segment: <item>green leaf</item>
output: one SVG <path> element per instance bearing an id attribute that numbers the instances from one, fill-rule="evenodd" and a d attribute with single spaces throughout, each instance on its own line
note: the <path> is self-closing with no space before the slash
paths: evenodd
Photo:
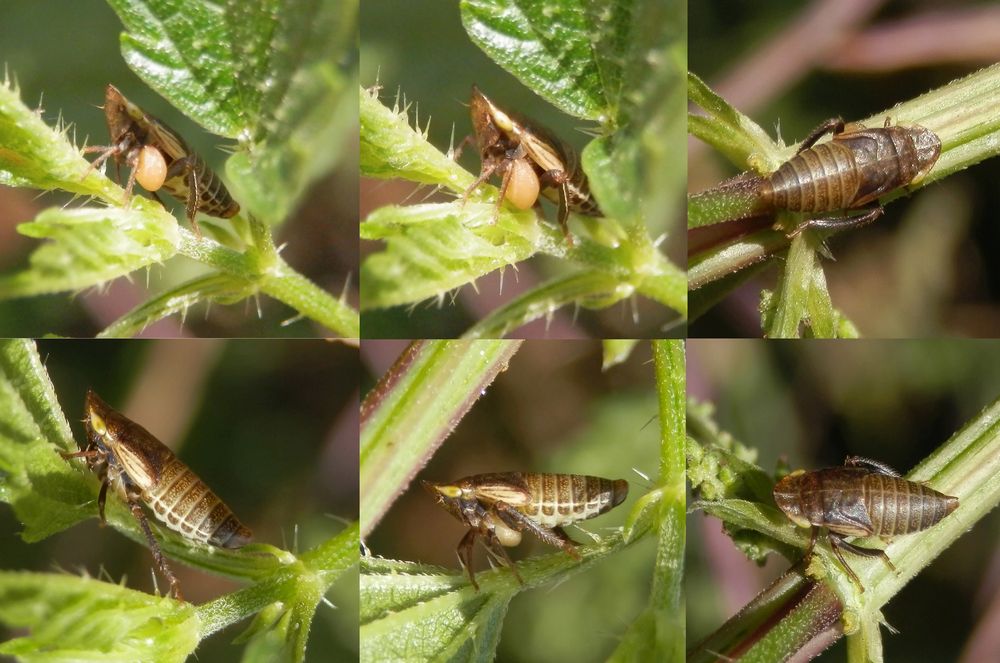
<path id="1" fill-rule="evenodd" d="M 127 275 L 136 270 L 162 262 L 176 253 L 180 241 L 176 220 L 155 203 L 133 197 L 133 209 L 97 208 L 50 208 L 42 212 L 33 221 L 19 225 L 19 231 L 27 236 L 52 240 L 33 251 L 28 269 L 0 278 L 0 298 L 6 298 L 85 289 Z"/>
<path id="2" fill-rule="evenodd" d="M 474 182 L 475 177 L 458 164 L 455 160 L 444 154 L 428 141 L 426 132 L 410 126 L 409 105 L 397 95 L 392 109 L 383 105 L 378 98 L 379 87 L 370 89 L 360 88 L 360 166 L 362 175 L 377 178 L 400 178 L 419 183 L 436 185 L 447 188 L 457 193 L 462 193 Z"/>
<path id="3" fill-rule="evenodd" d="M 691 103 L 704 111 L 707 115 L 690 114 L 688 118 L 688 130 L 695 136 L 710 144 L 742 169 L 752 165 L 760 172 L 773 172 L 786 158 L 781 153 L 782 146 L 777 145 L 762 128 L 745 115 L 741 113 L 712 90 L 696 74 L 688 73 L 688 96 Z"/>
<path id="4" fill-rule="evenodd" d="M 521 295 L 483 319 L 464 334 L 462 338 L 500 338 L 528 322 L 553 315 L 559 308 L 577 303 L 588 303 L 595 308 L 607 306 L 635 294 L 634 288 L 609 274 L 591 271 L 580 271 L 557 277 Z"/>
<path id="5" fill-rule="evenodd" d="M 517 591 L 501 578 L 493 581 L 497 573 L 482 574 L 481 591 L 476 593 L 461 576 L 446 574 L 443 570 L 402 562 L 366 557 L 362 559 L 361 594 L 361 661 L 416 661 L 420 660 L 479 661 L 493 661 L 508 603 Z"/>
<path id="6" fill-rule="evenodd" d="M 582 154 L 582 162 L 586 173 L 592 174 L 589 180 L 593 193 L 601 203 L 601 209 L 609 217 L 620 220 L 634 232 L 646 232 L 646 220 L 641 214 L 642 185 L 640 167 L 639 145 L 636 138 L 620 131 L 617 135 L 599 138 L 587 145 Z"/>
<path id="7" fill-rule="evenodd" d="M 361 661 L 422 660 L 493 661 L 508 602 L 519 592 L 536 587 L 546 586 L 567 578 L 613 555 L 630 544 L 623 541 L 622 530 L 617 530 L 596 543 L 577 546 L 582 562 L 559 551 L 517 562 L 517 569 L 525 584 L 520 585 L 509 569 L 502 567 L 476 573 L 480 589 L 476 591 L 461 571 L 451 572 L 430 566 L 365 556 L 361 563 Z"/>
<path id="8" fill-rule="evenodd" d="M 10 504 L 25 530 L 20 534 L 25 541 L 37 541 L 87 518 L 91 511 L 84 506 L 90 497 L 87 486 L 68 464 L 59 457 L 58 451 L 76 451 L 73 438 L 41 359 L 30 341 L 4 340 L 0 342 L 0 500 Z"/>
<path id="9" fill-rule="evenodd" d="M 13 627 L 30 629 L 30 634 L 15 638 L 0 645 L 0 653 L 16 656 L 19 661 L 132 661 L 183 662 L 193 652 L 198 643 L 198 622 L 192 606 L 170 599 L 156 597 L 109 583 L 66 575 L 0 571 L 0 619 Z"/>
<path id="10" fill-rule="evenodd" d="M 19 90 L 10 79 L 5 77 L 0 87 L 0 184 L 38 188 L 44 190 L 61 189 L 83 195 L 98 196 L 110 201 L 121 201 L 122 191 L 109 180 L 96 171 L 90 171 L 90 165 L 67 137 L 67 130 L 61 125 L 54 130 L 42 120 L 40 111 L 32 111 L 21 102 Z"/>
<path id="11" fill-rule="evenodd" d="M 159 320 L 179 312 L 184 317 L 190 307 L 202 302 L 210 301 L 228 303 L 239 301 L 253 293 L 246 282 L 224 274 L 213 274 L 196 278 L 157 295 L 130 311 L 100 332 L 99 337 L 110 338 L 132 337 Z"/>
<path id="12" fill-rule="evenodd" d="M 519 341 L 427 341 L 412 344 L 367 396 L 362 404 L 360 450 L 360 486 L 365 497 L 361 505 L 361 522 L 364 536 L 371 532 L 393 501 L 405 488 L 415 474 L 510 360 L 520 345 Z"/>
<path id="13" fill-rule="evenodd" d="M 602 340 L 603 351 L 602 370 L 606 371 L 610 368 L 625 362 L 631 355 L 634 348 L 640 341 L 632 339 L 624 340 Z"/>
<path id="14" fill-rule="evenodd" d="M 405 206 L 385 206 L 374 211 L 361 225 L 361 239 L 380 239 L 386 242 L 385 250 L 368 256 L 361 266 L 361 296 L 363 308 L 376 308 L 416 302 L 432 297 L 437 297 L 493 271 L 516 263 L 534 254 L 540 241 L 562 241 L 561 234 L 555 228 L 547 228 L 548 237 L 540 236 L 542 228 L 531 211 L 512 213 L 502 209 L 495 225 L 491 220 L 496 206 L 491 204 L 454 202 L 445 204 L 428 204 Z"/>
<path id="15" fill-rule="evenodd" d="M 178 108 L 213 133 L 239 140 L 244 149 L 226 165 L 236 197 L 247 211 L 272 224 L 285 218 L 312 181 L 329 170 L 339 155 L 345 133 L 353 123 L 354 113 L 347 94 L 354 82 L 346 61 L 349 49 L 353 48 L 357 1 L 340 2 L 268 0 L 249 4 L 230 0 L 222 6 L 202 0 L 189 0 L 180 9 L 174 0 L 109 0 L 128 31 L 121 36 L 122 55 L 136 74 Z"/>
<path id="16" fill-rule="evenodd" d="M 248 643 L 243 660 L 248 663 L 285 661 L 300 662 L 305 660 L 305 651 L 311 625 L 320 602 L 333 584 L 358 563 L 360 542 L 358 523 L 354 522 L 342 532 L 302 555 L 298 563 L 288 565 L 257 585 L 199 608 L 199 614 L 207 620 L 206 633 L 212 632 L 241 618 L 239 610 L 256 605 L 264 598 L 272 600 L 279 595 L 280 600 L 264 605 L 250 626 L 236 641 Z"/>
<path id="17" fill-rule="evenodd" d="M 685 79 L 687 70 L 687 2 L 680 0 L 637 0 L 631 3 L 633 10 L 631 34 L 628 40 L 623 91 L 625 95 L 620 102 L 621 124 L 629 134 L 634 134 L 640 148 L 637 165 L 641 191 L 641 214 L 652 236 L 684 227 L 677 219 L 682 215 L 680 202 L 687 189 L 687 150 L 674 149 L 687 141 L 687 120 L 684 110 L 687 106 Z"/>
<path id="18" fill-rule="evenodd" d="M 627 12 L 622 5 L 608 3 L 602 7 L 574 0 L 559 0 L 543 3 L 526 3 L 513 0 L 463 0 L 460 5 L 463 24 L 471 39 L 495 61 L 555 106 L 574 116 L 608 122 L 618 114 L 612 103 L 617 100 L 621 79 L 621 34 L 626 28 Z"/>

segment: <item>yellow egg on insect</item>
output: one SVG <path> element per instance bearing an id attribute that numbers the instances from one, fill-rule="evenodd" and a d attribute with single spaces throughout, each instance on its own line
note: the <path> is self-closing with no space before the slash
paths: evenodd
<path id="1" fill-rule="evenodd" d="M 146 190 L 152 192 L 159 190 L 164 184 L 167 173 L 167 166 L 162 153 L 155 146 L 147 145 L 140 150 L 136 166 L 136 181 Z"/>
<path id="2" fill-rule="evenodd" d="M 537 201 L 540 190 L 540 182 L 531 163 L 526 159 L 516 159 L 510 164 L 509 181 L 505 197 L 516 207 L 523 210 L 530 209 Z"/>

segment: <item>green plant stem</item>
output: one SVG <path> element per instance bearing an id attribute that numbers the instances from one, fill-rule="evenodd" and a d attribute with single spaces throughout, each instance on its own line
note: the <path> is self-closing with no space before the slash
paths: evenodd
<path id="1" fill-rule="evenodd" d="M 660 475 L 659 484 L 663 494 L 659 509 L 658 547 L 649 607 L 655 620 L 657 660 L 681 662 L 684 657 L 684 637 L 685 629 L 683 588 L 686 515 L 686 437 L 685 428 L 686 386 L 684 347 L 682 341 L 658 341 L 653 343 L 654 367 L 659 399 L 659 416 L 661 432 Z"/>
<path id="2" fill-rule="evenodd" d="M 520 346 L 520 341 L 486 340 L 464 341 L 422 341 L 411 344 L 364 399 L 361 410 L 360 451 L 360 488 L 365 497 L 361 505 L 361 532 L 364 537 L 372 531 L 392 502 L 405 488 L 426 461 L 478 399 L 500 371 L 505 370 L 511 358 Z"/>
<path id="3" fill-rule="evenodd" d="M 197 612 L 201 625 L 200 632 L 202 638 L 258 612 L 268 605 L 278 602 L 291 602 L 307 599 L 316 603 L 342 573 L 358 562 L 359 526 L 356 521 L 342 532 L 302 555 L 267 577 L 251 586 L 199 606 Z"/>
<path id="4" fill-rule="evenodd" d="M 683 316 L 687 317 L 688 291 L 688 281 L 686 272 L 674 265 L 660 254 L 656 254 L 660 257 L 655 262 L 656 273 L 641 280 L 636 287 L 638 292 L 678 312 Z"/>
<path id="5" fill-rule="evenodd" d="M 179 253 L 199 262 L 258 285 L 260 290 L 291 307 L 303 315 L 323 325 L 346 338 L 359 338 L 360 320 L 358 313 L 345 303 L 335 298 L 287 265 L 276 253 L 268 233 L 263 234 L 251 224 L 257 247 L 241 253 L 211 240 L 197 238 L 192 232 L 182 229 Z"/>
<path id="6" fill-rule="evenodd" d="M 261 282 L 260 290 L 293 308 L 301 314 L 323 325 L 343 337 L 356 339 L 360 337 L 360 323 L 359 314 L 345 302 L 334 298 L 328 293 L 281 261 L 273 272 Z"/>

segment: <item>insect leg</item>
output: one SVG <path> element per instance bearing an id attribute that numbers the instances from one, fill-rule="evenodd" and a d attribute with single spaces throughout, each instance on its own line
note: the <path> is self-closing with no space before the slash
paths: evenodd
<path id="1" fill-rule="evenodd" d="M 196 166 L 196 159 L 192 154 L 171 163 L 167 171 L 166 178 L 168 180 L 178 177 L 183 178 L 187 187 L 188 193 L 185 207 L 186 216 L 197 236 L 202 237 L 200 230 L 195 217 L 199 207 L 201 191 L 201 187 Z"/>
<path id="2" fill-rule="evenodd" d="M 819 527 L 812 527 L 810 541 L 805 553 L 804 558 L 805 559 L 809 558 L 812 555 L 818 535 Z"/>
<path id="3" fill-rule="evenodd" d="M 101 152 L 97 159 L 91 162 L 81 179 L 81 181 L 86 179 L 90 174 L 98 168 L 110 157 L 120 153 L 119 147 L 115 145 L 110 146 L 95 146 L 85 147 L 82 151 L 83 154 Z"/>
<path id="4" fill-rule="evenodd" d="M 69 453 L 60 452 L 60 456 L 65 460 L 73 458 L 83 458 L 92 459 L 100 456 L 103 453 L 97 449 L 88 449 Z"/>
<path id="5" fill-rule="evenodd" d="M 500 165 L 498 161 L 491 160 L 491 161 L 483 163 L 480 174 L 476 181 L 466 189 L 461 198 L 461 201 L 464 206 L 470 194 L 474 191 L 490 178 Z"/>
<path id="6" fill-rule="evenodd" d="M 544 189 L 550 187 L 558 189 L 559 195 L 557 219 L 569 245 L 573 246 L 573 239 L 568 228 L 569 202 L 571 198 L 570 189 L 571 178 L 566 171 L 559 169 L 551 169 L 543 173 L 539 178 Z"/>
<path id="7" fill-rule="evenodd" d="M 545 543 L 561 549 L 575 559 L 580 559 L 580 554 L 576 551 L 574 543 L 565 532 L 558 528 L 549 529 L 540 525 L 519 511 L 502 503 L 497 503 L 495 507 L 498 514 L 505 522 L 516 529 L 529 531 Z"/>
<path id="8" fill-rule="evenodd" d="M 871 557 L 880 557 L 888 566 L 892 571 L 896 572 L 896 569 L 885 551 L 880 549 L 859 547 L 841 540 L 838 545 L 843 549 L 860 556 Z"/>
<path id="9" fill-rule="evenodd" d="M 500 162 L 498 167 L 502 175 L 501 184 L 493 216 L 492 222 L 496 223 L 504 200 L 506 199 L 509 187 L 514 175 L 514 165 L 518 160 L 527 158 L 527 152 L 523 144 L 519 143 L 516 147 L 504 152 L 504 157 Z"/>
<path id="10" fill-rule="evenodd" d="M 885 464 L 868 458 L 857 456 L 849 456 L 845 458 L 844 466 L 854 466 L 867 467 L 880 473 L 895 477 L 902 476 L 892 468 Z"/>
<path id="11" fill-rule="evenodd" d="M 503 546 L 493 537 L 489 536 L 483 538 L 484 547 L 491 556 L 500 564 L 509 568 L 512 572 L 519 583 L 523 585 L 524 582 L 517 570 L 515 564 Z"/>
<path id="12" fill-rule="evenodd" d="M 159 545 L 156 540 L 149 526 L 148 521 L 140 505 L 133 496 L 128 496 L 129 507 L 133 515 L 139 523 L 140 527 L 147 539 L 151 552 L 158 567 L 162 575 L 170 582 L 171 592 L 177 600 L 183 601 L 178 581 L 167 564 Z"/>
<path id="13" fill-rule="evenodd" d="M 857 228 L 873 222 L 881 216 L 884 212 L 884 208 L 879 204 L 878 206 L 861 215 L 847 215 L 835 217 L 815 218 L 806 220 L 794 229 L 788 236 L 793 237 L 799 234 L 804 230 L 808 228 L 820 228 L 841 230 L 845 230 L 851 228 Z"/>
<path id="14" fill-rule="evenodd" d="M 475 144 L 475 139 L 473 135 L 466 135 L 451 151 L 451 157 L 453 161 L 458 161 L 467 145 Z"/>
<path id="15" fill-rule="evenodd" d="M 823 122 L 808 135 L 797 150 L 797 154 L 811 147 L 821 138 L 828 133 L 835 135 L 843 132 L 845 124 L 841 118 L 832 118 Z"/>
<path id="16" fill-rule="evenodd" d="M 473 547 L 477 533 L 475 529 L 469 529 L 458 545 L 456 549 L 460 564 L 467 573 L 471 583 L 477 592 L 479 588 L 478 584 L 475 580 L 475 573 L 473 569 L 471 556 Z"/>
<path id="17" fill-rule="evenodd" d="M 863 593 L 865 589 L 856 573 L 850 567 L 843 556 L 841 549 L 853 550 L 853 547 L 848 544 L 839 536 L 832 532 L 828 532 L 828 539 L 831 545 L 832 550 L 848 574 Z"/>
<path id="18" fill-rule="evenodd" d="M 197 236 L 201 237 L 200 229 L 195 218 L 198 210 L 198 206 L 200 202 L 200 179 L 196 171 L 194 159 L 191 155 L 182 160 L 185 162 L 184 171 L 188 186 L 188 198 L 186 206 L 186 211 L 187 217 L 193 228 Z"/>
<path id="19" fill-rule="evenodd" d="M 493 214 L 492 223 L 496 223 L 498 219 L 500 210 L 507 193 L 513 173 L 512 160 L 504 160 L 500 167 L 502 174 L 501 183 L 497 200 Z"/>
<path id="20" fill-rule="evenodd" d="M 106 526 L 105 507 L 108 487 L 110 482 L 108 477 L 104 476 L 98 498 L 98 503 L 101 526 Z"/>

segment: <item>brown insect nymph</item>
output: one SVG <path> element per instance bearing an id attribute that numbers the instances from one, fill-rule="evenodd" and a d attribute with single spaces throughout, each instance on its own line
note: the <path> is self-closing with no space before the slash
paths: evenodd
<path id="1" fill-rule="evenodd" d="M 787 210 L 806 213 L 818 213 L 839 210 L 865 210 L 858 214 L 810 218 L 795 229 L 793 235 L 808 227 L 845 229 L 871 223 L 885 212 L 878 199 L 896 189 L 920 182 L 936 163 L 941 151 L 941 141 L 935 133 L 921 126 L 890 126 L 889 117 L 882 128 L 868 128 L 858 123 L 846 124 L 838 118 L 828 120 L 815 129 L 800 146 L 796 155 L 772 173 L 759 180 L 759 210 Z M 827 133 L 833 135 L 830 141 L 817 145 L 817 141 Z"/>
<path id="2" fill-rule="evenodd" d="M 508 472 L 469 476 L 450 483 L 421 482 L 425 489 L 434 496 L 438 503 L 469 528 L 457 547 L 459 559 L 473 586 L 478 590 L 471 558 L 474 543 L 479 537 L 490 555 L 501 564 L 510 568 L 519 583 L 524 583 L 504 548 L 520 544 L 523 530 L 530 532 L 546 543 L 559 548 L 574 558 L 579 559 L 574 543 L 561 527 L 602 514 L 624 501 L 628 492 L 628 482 L 583 475 Z"/>
<path id="3" fill-rule="evenodd" d="M 813 528 L 807 556 L 811 555 L 819 530 L 824 527 L 833 552 L 856 584 L 864 591 L 861 581 L 844 559 L 841 551 L 847 551 L 861 556 L 880 557 L 895 571 L 891 561 L 883 550 L 859 547 L 846 542 L 845 537 L 879 536 L 885 539 L 924 530 L 938 523 L 958 507 L 959 499 L 936 491 L 922 484 L 906 480 L 886 464 L 860 457 L 847 457 L 844 466 L 811 471 L 797 470 L 778 481 L 772 492 L 777 505 L 796 526 Z"/>
<path id="4" fill-rule="evenodd" d="M 233 199 L 221 180 L 198 155 L 194 153 L 177 133 L 124 97 L 114 85 L 108 84 L 106 88 L 104 112 L 112 144 L 108 146 L 92 146 L 84 149 L 84 153 L 102 152 L 91 164 L 86 174 L 97 168 L 109 158 L 114 157 L 116 166 L 128 165 L 130 172 L 125 189 L 125 205 L 130 200 L 134 185 L 137 181 L 162 203 L 155 192 L 161 188 L 186 204 L 186 215 L 196 233 L 200 236 L 200 230 L 195 219 L 197 212 L 221 218 L 231 218 L 239 212 L 240 207 Z"/>
<path id="5" fill-rule="evenodd" d="M 602 212 L 590 191 L 587 178 L 580 165 L 579 158 L 574 150 L 538 124 L 519 114 L 502 109 L 473 85 L 470 103 L 470 115 L 481 160 L 481 170 L 478 178 L 464 193 L 463 200 L 496 173 L 502 178 L 494 219 L 499 212 L 500 205 L 505 198 L 520 209 L 528 209 L 536 205 L 539 193 L 558 204 L 558 221 L 568 241 L 572 242 L 568 227 L 568 216 L 571 211 L 587 216 L 602 217 Z"/>
<path id="6" fill-rule="evenodd" d="M 160 572 L 169 581 L 174 597 L 181 599 L 179 584 L 169 567 L 147 521 L 142 505 L 148 505 L 160 522 L 189 539 L 221 548 L 240 548 L 250 541 L 252 534 L 223 502 L 166 446 L 145 429 L 113 409 L 92 391 L 87 391 L 84 420 L 88 444 L 78 452 L 60 454 L 64 459 L 85 458 L 88 467 L 101 481 L 98 503 L 101 524 L 105 523 L 105 504 L 109 485 L 127 505 L 143 531 Z"/>

